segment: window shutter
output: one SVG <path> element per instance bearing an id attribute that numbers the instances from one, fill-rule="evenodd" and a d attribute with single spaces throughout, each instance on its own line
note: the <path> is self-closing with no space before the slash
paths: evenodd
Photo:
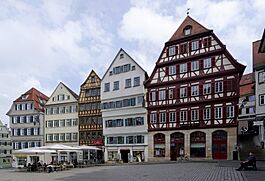
<path id="1" fill-rule="evenodd" d="M 193 51 L 192 50 L 192 42 L 189 42 L 189 52 Z"/>
<path id="2" fill-rule="evenodd" d="M 203 70 L 204 69 L 204 65 L 202 64 L 204 64 L 204 60 L 202 59 L 203 60 L 199 60 L 199 70 Z"/>
<path id="3" fill-rule="evenodd" d="M 226 80 L 224 81 L 223 82 L 223 92 L 227 92 L 228 90 L 228 86 L 227 85 L 229 81 L 230 80 Z"/>
<path id="4" fill-rule="evenodd" d="M 169 66 L 165 67 L 165 75 L 168 76 L 169 74 L 169 67 L 167 67 Z"/>
<path id="5" fill-rule="evenodd" d="M 180 97 L 180 88 L 178 87 L 177 86 L 175 91 L 176 93 L 175 98 L 179 99 Z"/>
<path id="6" fill-rule="evenodd" d="M 178 48 L 180 47 L 176 46 L 175 49 L 177 55 L 178 53 Z"/>
<path id="7" fill-rule="evenodd" d="M 203 95 L 203 85 L 202 82 L 199 86 L 199 95 Z"/>
<path id="8" fill-rule="evenodd" d="M 199 43 L 199 47 L 201 50 L 202 46 L 202 40 L 200 38 Z"/>
<path id="9" fill-rule="evenodd" d="M 232 91 L 232 80 L 227 80 L 227 84 L 226 87 L 227 85 L 226 89 L 228 92 Z"/>
<path id="10" fill-rule="evenodd" d="M 208 37 L 207 40 L 208 44 L 207 42 L 209 48 L 211 45 L 211 37 Z"/>
<path id="11" fill-rule="evenodd" d="M 215 65 L 215 56 L 211 58 L 212 67 L 216 66 Z"/>
<path id="12" fill-rule="evenodd" d="M 188 97 L 191 97 L 191 87 L 187 87 L 187 93 Z"/>
<path id="13" fill-rule="evenodd" d="M 190 72 L 191 70 L 191 62 L 188 62 L 187 65 L 187 72 Z"/>
<path id="14" fill-rule="evenodd" d="M 160 100 L 159 99 L 159 90 L 157 90 L 156 93 L 156 101 Z"/>
<path id="15" fill-rule="evenodd" d="M 167 88 L 165 91 L 166 96 L 165 97 L 166 100 L 170 99 L 169 98 L 169 90 Z"/>
<path id="16" fill-rule="evenodd" d="M 176 74 L 179 74 L 179 64 L 177 64 L 176 67 Z"/>

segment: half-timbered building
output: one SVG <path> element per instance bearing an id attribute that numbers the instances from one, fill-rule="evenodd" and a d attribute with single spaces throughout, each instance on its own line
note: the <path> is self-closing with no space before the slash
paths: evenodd
<path id="1" fill-rule="evenodd" d="M 214 33 L 197 22 L 188 15 L 173 35 L 165 45 L 157 61 L 154 69 L 150 77 L 145 83 L 147 91 L 147 96 L 149 143 L 149 160 L 169 159 L 176 160 L 180 155 L 182 149 L 184 149 L 184 154 L 193 158 L 216 159 L 232 159 L 232 152 L 237 144 L 237 123 L 239 92 L 239 82 L 244 71 L 245 67 L 236 61 L 228 51 L 225 46 Z"/>
<path id="2" fill-rule="evenodd" d="M 79 100 L 78 101 L 79 108 L 78 112 L 79 120 L 79 145 L 84 145 L 101 147 L 101 149 L 104 145 L 103 138 L 103 132 L 102 119 L 100 107 L 100 94 L 101 80 L 94 70 L 92 70 L 87 78 L 80 88 Z M 103 155 L 102 152 L 98 152 L 96 156 L 101 160 Z"/>

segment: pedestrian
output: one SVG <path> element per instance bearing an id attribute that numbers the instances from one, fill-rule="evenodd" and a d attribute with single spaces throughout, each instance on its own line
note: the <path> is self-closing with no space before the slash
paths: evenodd
<path id="1" fill-rule="evenodd" d="M 242 161 L 240 164 L 240 167 L 237 169 L 235 170 L 240 171 L 248 167 L 249 166 L 254 166 L 252 167 L 256 168 L 256 159 L 255 155 L 251 152 L 249 152 L 249 155 L 246 161 Z"/>

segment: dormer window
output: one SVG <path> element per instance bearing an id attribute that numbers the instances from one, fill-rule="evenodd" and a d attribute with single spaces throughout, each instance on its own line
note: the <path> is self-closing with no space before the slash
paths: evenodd
<path id="1" fill-rule="evenodd" d="M 191 35 L 192 26 L 189 25 L 185 27 L 183 31 L 185 36 L 190 35 Z"/>

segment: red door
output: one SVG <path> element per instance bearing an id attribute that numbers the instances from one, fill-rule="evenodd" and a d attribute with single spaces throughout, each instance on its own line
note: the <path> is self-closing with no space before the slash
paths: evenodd
<path id="1" fill-rule="evenodd" d="M 215 159 L 222 159 L 226 160 L 227 158 L 227 133 L 224 131 L 217 131 L 212 134 L 212 158 Z"/>

